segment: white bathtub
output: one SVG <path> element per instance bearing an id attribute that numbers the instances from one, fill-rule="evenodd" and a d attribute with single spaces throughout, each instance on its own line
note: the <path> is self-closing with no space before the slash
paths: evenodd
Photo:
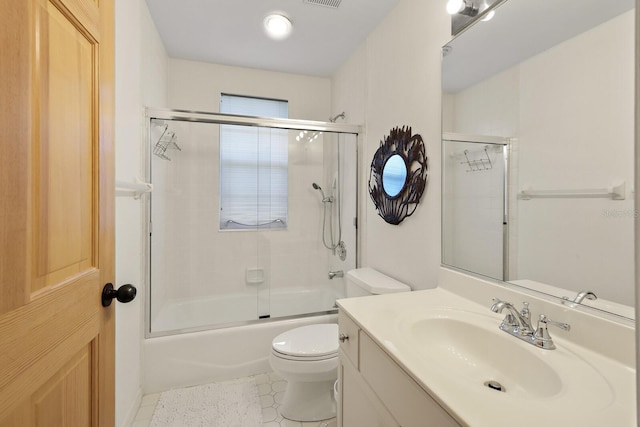
<path id="1" fill-rule="evenodd" d="M 252 324 L 145 339 L 143 347 L 143 383 L 144 393 L 153 393 L 181 387 L 232 379 L 271 371 L 268 360 L 273 338 L 284 331 L 303 325 L 322 323 L 337 323 L 337 314 L 330 314 L 282 320 L 268 320 Z M 208 298 L 195 301 L 183 301 L 165 306 L 154 323 L 154 327 L 172 325 L 169 329 L 181 329 L 179 322 L 188 322 L 181 324 L 192 326 L 194 321 L 200 321 L 202 325 L 228 322 L 229 318 L 219 317 L 221 315 L 237 314 L 243 308 L 243 299 L 226 297 L 220 298 Z M 295 303 L 299 313 L 301 303 L 306 305 L 307 312 L 327 310 L 327 298 L 332 298 L 330 306 L 334 305 L 335 295 L 325 292 L 294 293 L 286 292 L 279 298 L 271 298 L 271 317 L 287 316 L 290 305 Z M 159 324 L 159 320 L 170 323 Z M 255 295 L 253 299 L 255 310 Z"/>

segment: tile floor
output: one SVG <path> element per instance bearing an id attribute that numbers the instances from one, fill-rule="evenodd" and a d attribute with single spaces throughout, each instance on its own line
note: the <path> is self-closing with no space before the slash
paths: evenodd
<path id="1" fill-rule="evenodd" d="M 255 375 L 254 377 L 258 388 L 258 392 L 262 408 L 263 420 L 263 427 L 336 427 L 337 425 L 335 418 L 328 420 L 316 422 L 302 422 L 292 421 L 284 418 L 279 414 L 279 409 L 287 382 L 274 373 Z M 145 395 L 131 427 L 149 427 L 160 393 Z"/>

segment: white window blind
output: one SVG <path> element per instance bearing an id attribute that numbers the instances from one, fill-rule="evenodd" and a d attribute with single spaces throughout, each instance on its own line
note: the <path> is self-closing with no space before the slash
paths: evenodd
<path id="1" fill-rule="evenodd" d="M 230 125 L 220 125 L 220 230 L 285 228 L 288 220 L 288 131 L 283 129 Z M 220 113 L 267 117 L 288 118 L 288 102 L 286 101 L 222 94 Z"/>

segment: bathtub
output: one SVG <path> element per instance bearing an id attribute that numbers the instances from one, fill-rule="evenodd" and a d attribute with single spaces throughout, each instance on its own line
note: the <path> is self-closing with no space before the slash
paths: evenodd
<path id="1" fill-rule="evenodd" d="M 343 296 L 332 288 L 309 289 L 303 288 L 287 288 L 273 290 L 259 294 L 235 294 L 185 299 L 170 300 L 164 303 L 152 320 L 152 335 L 165 335 L 174 331 L 181 332 L 187 330 L 222 327 L 258 319 L 258 307 L 275 319 L 307 313 L 325 312 L 333 307 L 336 299 Z"/>
<path id="2" fill-rule="evenodd" d="M 268 360 L 273 338 L 284 331 L 300 326 L 322 323 L 337 323 L 337 314 L 318 315 L 278 320 L 270 319 L 245 325 L 177 334 L 145 339 L 143 345 L 143 387 L 146 394 L 182 387 L 232 379 L 271 371 Z M 196 301 L 180 301 L 163 306 L 154 322 L 154 327 L 171 325 L 175 329 L 195 320 L 208 325 L 230 320 L 219 316 L 223 314 L 237 314 L 245 302 L 245 295 L 200 299 Z M 296 310 L 304 309 L 308 312 L 326 311 L 326 307 L 333 305 L 335 294 L 325 291 L 307 291 L 293 292 L 289 290 L 273 293 L 271 300 L 271 317 L 287 316 L 292 304 L 296 304 Z M 255 319 L 256 296 L 252 296 L 253 312 Z M 301 307 L 300 303 L 308 305 Z"/>

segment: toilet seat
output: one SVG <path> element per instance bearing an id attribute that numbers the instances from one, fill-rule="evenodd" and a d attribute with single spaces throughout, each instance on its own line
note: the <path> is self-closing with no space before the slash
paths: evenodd
<path id="1" fill-rule="evenodd" d="M 273 355 L 283 359 L 301 361 L 313 361 L 330 359 L 337 357 L 338 347 L 338 328 L 337 324 L 315 324 L 296 328 L 285 332 L 275 337 L 272 342 L 272 351 Z"/>
<path id="2" fill-rule="evenodd" d="M 294 356 L 281 353 L 273 349 L 272 354 L 276 357 L 282 359 L 291 360 L 293 361 L 308 362 L 326 360 L 338 357 L 337 353 L 323 356 L 304 356 L 302 357 L 298 356 Z"/>

